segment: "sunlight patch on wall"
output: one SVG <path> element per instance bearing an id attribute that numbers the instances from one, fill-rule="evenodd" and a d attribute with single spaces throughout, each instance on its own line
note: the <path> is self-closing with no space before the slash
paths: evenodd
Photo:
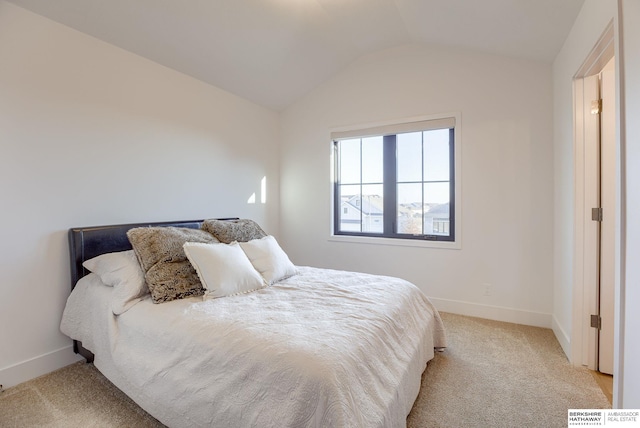
<path id="1" fill-rule="evenodd" d="M 265 175 L 261 180 L 260 185 L 260 200 L 261 204 L 266 204 L 267 198 L 266 182 L 267 178 Z M 247 201 L 247 204 L 256 204 L 256 194 L 257 193 L 253 192 Z"/>

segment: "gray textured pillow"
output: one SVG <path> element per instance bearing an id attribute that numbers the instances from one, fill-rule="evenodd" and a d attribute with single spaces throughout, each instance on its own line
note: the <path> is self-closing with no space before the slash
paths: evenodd
<path id="1" fill-rule="evenodd" d="M 185 242 L 215 243 L 219 242 L 214 236 L 205 231 L 197 229 L 170 227 L 143 227 L 129 230 L 127 234 L 141 266 L 145 274 L 145 279 L 154 303 L 160 303 L 192 296 L 203 295 L 204 290 L 195 270 L 184 253 L 183 246 Z"/>
<path id="2" fill-rule="evenodd" d="M 220 242 L 228 244 L 234 241 L 241 242 L 247 242 L 254 239 L 259 239 L 267 236 L 266 234 L 258 224 L 252 220 L 248 219 L 232 220 L 220 220 L 210 219 L 203 222 L 201 228 L 216 237 Z"/>

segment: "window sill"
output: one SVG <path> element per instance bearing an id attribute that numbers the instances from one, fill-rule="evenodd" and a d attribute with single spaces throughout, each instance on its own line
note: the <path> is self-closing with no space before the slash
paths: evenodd
<path id="1" fill-rule="evenodd" d="M 383 238 L 364 236 L 336 235 L 330 235 L 328 240 L 331 242 L 339 242 L 363 244 L 383 245 L 394 246 L 416 247 L 423 248 L 432 248 L 458 250 L 461 249 L 461 245 L 460 241 L 451 242 L 445 241 L 416 240 L 412 239 Z"/>

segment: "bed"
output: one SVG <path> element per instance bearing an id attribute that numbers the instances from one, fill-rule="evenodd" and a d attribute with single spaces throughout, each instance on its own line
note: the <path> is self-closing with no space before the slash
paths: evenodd
<path id="1" fill-rule="evenodd" d="M 446 347 L 445 331 L 440 316 L 426 296 L 413 284 L 398 278 L 301 266 L 295 266 L 295 273 L 258 289 L 217 298 L 193 295 L 161 303 L 154 303 L 155 296 L 143 293 L 116 311 L 118 286 L 109 285 L 108 280 L 85 268 L 89 260 L 131 252 L 132 246 L 127 234 L 141 228 L 202 229 L 203 220 L 119 225 L 69 229 L 72 289 L 61 321 L 61 331 L 74 340 L 74 350 L 93 363 L 110 381 L 158 420 L 170 427 L 403 427 L 420 389 L 421 375 L 435 351 Z"/>

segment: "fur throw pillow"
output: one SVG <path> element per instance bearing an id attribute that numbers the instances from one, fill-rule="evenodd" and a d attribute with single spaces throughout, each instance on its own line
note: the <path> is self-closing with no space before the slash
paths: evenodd
<path id="1" fill-rule="evenodd" d="M 142 227 L 129 230 L 127 234 L 145 275 L 145 280 L 149 289 L 154 303 L 160 303 L 192 296 L 203 295 L 204 290 L 195 270 L 184 253 L 183 246 L 185 242 L 215 243 L 219 242 L 214 236 L 204 230 L 173 227 Z"/>
<path id="2" fill-rule="evenodd" d="M 219 220 L 212 219 L 205 220 L 201 226 L 202 230 L 209 232 L 221 242 L 227 244 L 235 241 L 240 242 L 247 242 L 254 239 L 259 239 L 267 236 L 260 226 L 254 221 L 249 219 L 231 220 Z"/>

